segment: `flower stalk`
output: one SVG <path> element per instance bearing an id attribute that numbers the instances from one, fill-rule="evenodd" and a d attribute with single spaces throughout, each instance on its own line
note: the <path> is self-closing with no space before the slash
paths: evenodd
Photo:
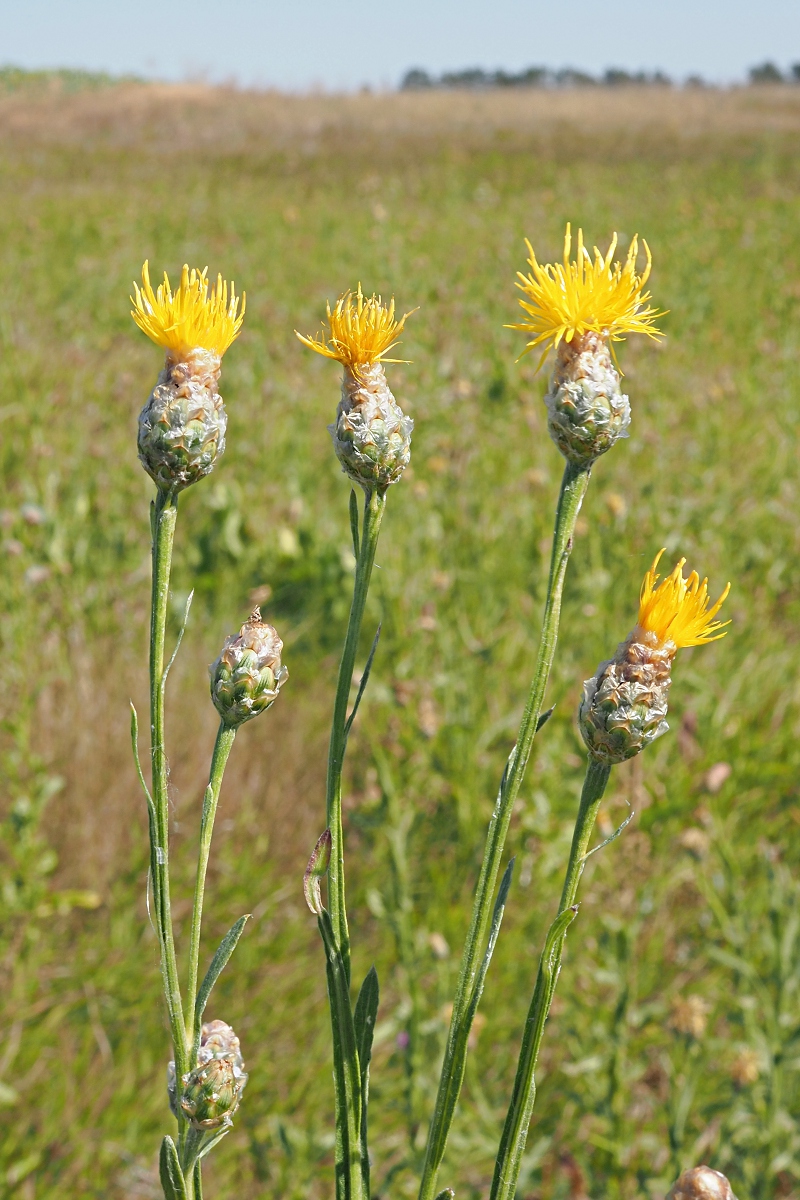
<path id="1" fill-rule="evenodd" d="M 470 925 L 464 947 L 438 1090 L 428 1138 L 419 1193 L 420 1200 L 433 1200 L 437 1194 L 437 1179 L 465 1074 L 469 1034 L 477 1006 L 476 985 L 480 976 L 481 959 L 491 918 L 495 888 L 511 817 L 541 719 L 545 693 L 556 649 L 565 576 L 572 548 L 575 525 L 589 481 L 590 468 L 566 461 L 556 513 L 547 591 L 539 649 L 533 679 L 515 745 L 506 764 L 488 831 L 483 860 L 475 894 Z"/>
<path id="2" fill-rule="evenodd" d="M 670 576 L 658 584 L 657 568 L 663 549 L 646 575 L 641 589 L 637 625 L 611 661 L 601 664 L 593 680 L 587 682 L 579 714 L 581 730 L 590 752 L 557 916 L 546 935 L 520 1049 L 515 1082 L 496 1161 L 490 1200 L 513 1200 L 536 1097 L 535 1069 L 559 974 L 567 930 L 577 915 L 577 888 L 589 853 L 589 843 L 612 766 L 629 759 L 667 730 L 665 718 L 672 660 L 680 647 L 700 646 L 725 636 L 726 623 L 715 619 L 729 591 L 729 585 L 712 605 L 705 580 L 701 581 L 695 571 L 685 580 L 682 573 L 685 560 L 681 559 Z"/>

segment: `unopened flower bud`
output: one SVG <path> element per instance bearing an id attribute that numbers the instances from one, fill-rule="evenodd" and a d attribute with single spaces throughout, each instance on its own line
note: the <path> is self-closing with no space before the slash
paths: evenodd
<path id="1" fill-rule="evenodd" d="M 328 872 L 331 854 L 331 829 L 326 829 L 317 842 L 310 858 L 304 875 L 303 886 L 306 902 L 311 912 L 318 916 L 322 913 L 322 905 L 320 889 L 320 880 Z"/>
<path id="2" fill-rule="evenodd" d="M 336 422 L 328 427 L 332 438 L 335 451 L 344 471 L 350 479 L 366 488 L 384 489 L 399 479 L 410 460 L 410 449 L 413 420 L 403 413 L 389 388 L 382 363 L 376 362 L 357 370 L 345 369 Z"/>
<path id="3" fill-rule="evenodd" d="M 682 1173 L 669 1192 L 666 1200 L 736 1200 L 728 1180 L 723 1174 L 705 1165 L 686 1170 Z"/>
<path id="4" fill-rule="evenodd" d="M 139 416 L 138 443 L 139 457 L 145 469 L 157 485 L 164 490 L 181 490 L 208 474 L 224 450 L 227 419 L 222 399 L 217 389 L 220 372 L 220 359 L 216 354 L 198 348 L 185 360 L 175 361 L 169 356 L 148 401 Z"/>
<path id="5" fill-rule="evenodd" d="M 593 331 L 588 331 L 559 343 L 555 367 L 545 402 L 548 412 L 548 429 L 551 437 L 561 452 L 569 461 L 581 465 L 589 465 L 622 437 L 627 437 L 630 420 L 629 398 L 620 391 L 619 375 L 612 361 L 607 338 Z"/>
<path id="6" fill-rule="evenodd" d="M 216 1020 L 203 1025 L 196 1068 L 183 1076 L 180 1107 L 196 1129 L 211 1130 L 230 1123 L 239 1103 L 248 1077 L 244 1070 L 239 1041 L 232 1028 L 224 1022 Z"/>
<path id="7" fill-rule="evenodd" d="M 265 711 L 273 704 L 282 685 L 288 677 L 288 669 L 280 663 L 283 644 L 274 627 L 262 621 L 260 610 L 257 606 L 237 634 L 228 637 L 218 658 L 209 668 L 212 700 L 224 723 L 230 727 L 235 727 Z"/>
<path id="8" fill-rule="evenodd" d="M 244 315 L 244 296 L 240 304 L 231 284 L 229 300 L 228 286 L 220 277 L 210 291 L 206 273 L 184 267 L 180 286 L 173 294 L 166 273 L 163 284 L 153 291 L 146 262 L 143 268 L 141 289 L 135 284 L 132 315 L 139 327 L 156 343 L 167 351 L 165 365 L 148 401 L 139 416 L 138 445 L 140 461 L 159 488 L 165 491 L 179 491 L 207 475 L 225 448 L 226 415 L 218 387 L 222 357 L 240 330 Z"/>
<path id="9" fill-rule="evenodd" d="M 679 648 L 706 644 L 724 636 L 723 623 L 713 621 L 729 591 L 729 585 L 715 604 L 710 605 L 706 579 L 701 582 L 695 571 L 685 580 L 681 571 L 686 560 L 680 560 L 671 575 L 656 586 L 656 570 L 662 550 L 647 573 L 641 589 L 638 623 L 626 641 L 619 645 L 613 658 L 601 664 L 593 678 L 585 682 L 579 713 L 580 730 L 591 755 L 605 764 L 620 763 L 634 756 L 668 730 L 666 719 L 673 658 Z"/>

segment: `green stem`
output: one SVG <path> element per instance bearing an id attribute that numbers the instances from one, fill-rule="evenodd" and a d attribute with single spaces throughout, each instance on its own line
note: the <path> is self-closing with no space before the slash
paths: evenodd
<path id="1" fill-rule="evenodd" d="M 549 930 L 541 957 L 533 995 L 526 1022 L 512 1096 L 498 1152 L 490 1196 L 492 1200 L 513 1200 L 535 1100 L 535 1069 L 547 1018 L 558 978 L 567 928 L 576 913 L 575 904 L 579 883 L 585 864 L 589 841 L 610 773 L 610 766 L 590 758 L 585 778 L 557 918 Z"/>
<path id="2" fill-rule="evenodd" d="M 169 873 L 169 817 L 168 766 L 165 747 L 164 714 L 165 684 L 165 638 L 172 554 L 177 514 L 177 494 L 160 490 L 152 507 L 152 596 L 150 642 L 150 688 L 153 819 L 151 823 L 151 865 L 154 884 L 155 909 L 161 950 L 161 968 L 173 1042 L 178 1080 L 188 1069 L 188 1048 L 184 1022 L 171 916 Z"/>
<path id="3" fill-rule="evenodd" d="M 556 647 L 565 574 L 572 547 L 575 524 L 588 485 L 589 469 L 566 463 L 556 513 L 549 578 L 538 656 L 534 676 L 515 745 L 507 762 L 489 827 L 483 861 L 474 899 L 471 921 L 465 944 L 434 1112 L 430 1127 L 419 1195 L 420 1200 L 433 1200 L 436 1194 L 436 1182 L 464 1076 L 470 1027 L 470 1005 L 493 907 L 493 898 L 509 824 L 533 744 Z"/>
<path id="4" fill-rule="evenodd" d="M 348 704 L 362 621 L 386 499 L 386 491 L 372 490 L 366 494 L 363 521 L 349 621 L 338 677 L 329 749 L 326 796 L 327 824 L 331 832 L 331 859 L 328 880 L 328 903 L 335 938 L 342 957 L 348 982 L 350 977 L 350 946 L 346 912 L 342 823 L 342 773 L 347 740 L 346 725 Z"/>
<path id="5" fill-rule="evenodd" d="M 204 795 L 201 822 L 200 839 L 191 928 L 188 1003 L 186 1037 L 189 1044 L 193 1044 L 197 1039 L 199 1032 L 199 1022 L 194 1015 L 197 992 L 202 914 L 205 883 L 215 817 L 225 766 L 236 735 L 236 729 L 220 723 L 212 757 L 208 785 Z"/>

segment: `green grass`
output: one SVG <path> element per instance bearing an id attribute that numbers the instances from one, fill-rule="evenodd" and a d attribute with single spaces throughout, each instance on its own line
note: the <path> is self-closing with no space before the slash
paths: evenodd
<path id="1" fill-rule="evenodd" d="M 292 330 L 315 331 L 327 300 L 358 281 L 412 309 L 391 388 L 416 421 L 411 469 L 390 494 L 362 650 L 382 619 L 381 648 L 350 748 L 346 815 L 355 976 L 377 963 L 383 993 L 370 1100 L 376 1194 L 412 1196 L 484 830 L 532 672 L 560 460 L 545 431 L 542 376 L 520 352 L 513 282 L 529 235 L 541 260 L 559 256 L 566 219 L 604 247 L 611 232 L 645 236 L 655 256 L 652 289 L 668 338 L 662 347 L 634 339 L 619 349 L 633 410 L 632 436 L 597 464 L 578 529 L 550 698 L 557 712 L 538 741 L 508 845 L 518 864 L 442 1181 L 462 1197 L 486 1194 L 542 936 L 553 914 L 584 762 L 574 717 L 581 684 L 631 628 L 642 574 L 661 545 L 710 577 L 712 592 L 732 579 L 730 636 L 709 649 L 682 652 L 675 670 L 668 737 L 614 775 L 601 828 L 610 834 L 631 801 L 638 814 L 621 839 L 591 860 L 546 1040 L 521 1195 L 535 1199 L 663 1196 L 678 1167 L 705 1161 L 728 1172 L 739 1197 L 800 1196 L 800 950 L 798 935 L 800 512 L 798 477 L 800 250 L 797 132 L 663 129 L 470 130 L 454 104 L 450 130 L 381 135 L 365 102 L 349 126 L 313 127 L 300 100 L 294 137 L 279 137 L 251 98 L 210 97 L 215 123 L 179 106 L 128 115 L 97 97 L 97 117 L 51 137 L 46 119 L 24 136 L 8 129 L 0 151 L 1 387 L 4 568 L 0 585 L 8 802 L 3 920 L 1 1078 L 6 1088 L 0 1193 L 32 1199 L 157 1196 L 157 1141 L 170 1128 L 164 1084 L 168 1045 L 155 946 L 145 907 L 146 825 L 127 746 L 127 696 L 144 708 L 149 482 L 135 460 L 135 419 L 161 366 L 159 352 L 133 327 L 126 298 L 143 259 L 175 276 L 184 260 L 221 271 L 249 294 L 245 331 L 225 359 L 222 383 L 230 417 L 227 453 L 212 477 L 185 494 L 176 544 L 175 625 L 190 587 L 197 597 L 170 695 L 179 933 L 187 947 L 191 852 L 215 723 L 204 668 L 269 585 L 264 611 L 285 637 L 290 679 L 273 711 L 239 736 L 223 793 L 209 885 L 206 951 L 242 911 L 255 915 L 211 1006 L 240 1033 L 250 1079 L 234 1132 L 210 1161 L 207 1196 L 322 1198 L 331 1192 L 332 1102 L 322 951 L 300 887 L 306 859 L 323 824 L 326 726 L 351 584 L 347 489 L 325 431 L 338 399 L 337 369 L 301 348 Z M 65 779 L 46 807 L 42 844 L 15 841 L 25 797 L 48 789 L 47 774 Z M 66 913 L 11 885 L 34 876 L 55 891 L 95 890 L 103 904 Z M 681 996 L 705 1002 L 699 1038 L 681 1032 Z M 704 780 L 715 763 L 732 769 L 716 792 Z M 412 1017 L 421 1041 L 402 1047 Z"/>

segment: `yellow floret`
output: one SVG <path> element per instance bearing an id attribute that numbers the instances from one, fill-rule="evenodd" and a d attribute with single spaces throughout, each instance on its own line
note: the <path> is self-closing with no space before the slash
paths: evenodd
<path id="1" fill-rule="evenodd" d="M 518 286 L 525 296 L 519 303 L 528 316 L 527 320 L 509 327 L 535 335 L 528 343 L 524 354 L 544 342 L 543 361 L 550 346 L 557 347 L 562 339 L 571 342 L 574 336 L 590 331 L 606 335 L 611 341 L 620 341 L 624 333 L 639 332 L 653 338 L 661 336 L 653 321 L 663 314 L 647 304 L 651 295 L 643 290 L 650 274 L 652 259 L 647 243 L 642 242 L 648 262 L 641 276 L 636 271 L 639 238 L 633 237 L 624 264 L 611 262 L 618 242 L 615 233 L 605 257 L 594 246 L 594 260 L 584 245 L 582 230 L 578 231 L 577 261 L 570 262 L 571 228 L 569 222 L 566 227 L 563 264 L 539 264 L 530 242 L 526 239 L 531 270 L 527 276 L 518 271 Z"/>
<path id="2" fill-rule="evenodd" d="M 360 283 L 355 294 L 349 291 L 340 296 L 333 310 L 327 304 L 327 318 L 330 336 L 326 337 L 324 332 L 315 338 L 295 332 L 300 341 L 314 351 L 337 361 L 352 370 L 379 362 L 398 362 L 402 360 L 384 358 L 397 342 L 397 335 L 402 331 L 405 321 L 416 309 L 396 321 L 394 299 L 386 307 L 379 296 L 363 297 Z"/>
<path id="3" fill-rule="evenodd" d="M 163 281 L 155 293 L 150 283 L 148 263 L 146 260 L 142 269 L 142 288 L 134 282 L 135 296 L 130 298 L 134 307 L 131 314 L 138 326 L 157 344 L 179 358 L 198 348 L 213 352 L 222 357 L 240 331 L 245 315 L 245 294 L 241 298 L 241 312 L 238 312 L 240 301 L 231 282 L 228 300 L 228 285 L 219 274 L 216 285 L 209 290 L 206 267 L 201 271 L 184 265 L 180 285 L 173 294 L 166 272 Z"/>
<path id="4" fill-rule="evenodd" d="M 724 637 L 729 622 L 713 621 L 730 591 L 730 583 L 711 607 L 706 578 L 701 582 L 697 573 L 693 571 L 687 580 L 683 576 L 684 558 L 679 561 L 670 575 L 658 584 L 657 566 L 664 552 L 663 548 L 656 557 L 642 584 L 638 620 L 641 629 L 654 634 L 661 643 L 672 642 L 678 648 L 702 645 Z"/>

